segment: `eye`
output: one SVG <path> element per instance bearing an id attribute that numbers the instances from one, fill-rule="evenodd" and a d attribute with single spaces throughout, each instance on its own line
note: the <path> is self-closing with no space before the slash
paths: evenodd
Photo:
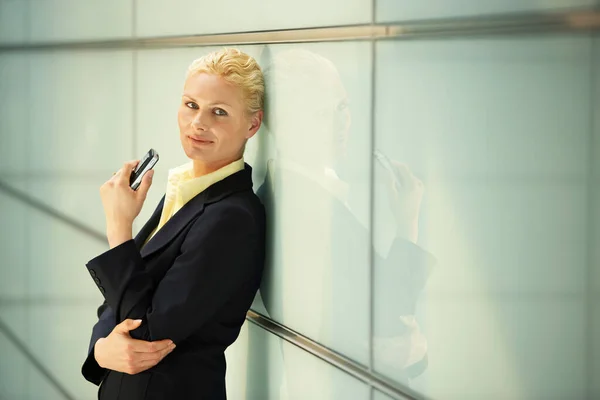
<path id="1" fill-rule="evenodd" d="M 196 104 L 192 102 L 186 102 L 185 105 L 189 108 L 194 109 L 198 109 L 198 108 L 197 104 Z M 189 105 L 191 104 L 192 106 Z"/>
<path id="2" fill-rule="evenodd" d="M 347 109 L 349 105 L 349 102 L 347 100 L 343 100 L 336 106 L 337 111 L 343 111 Z"/>
<path id="3" fill-rule="evenodd" d="M 215 114 L 219 116 L 226 116 L 228 115 L 226 111 L 220 108 L 215 108 L 214 111 Z"/>

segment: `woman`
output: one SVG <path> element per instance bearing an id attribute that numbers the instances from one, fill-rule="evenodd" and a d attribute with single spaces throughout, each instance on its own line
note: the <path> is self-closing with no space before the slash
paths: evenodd
<path id="1" fill-rule="evenodd" d="M 264 208 L 252 190 L 251 167 L 243 162 L 245 144 L 260 128 L 263 115 L 264 79 L 260 68 L 254 59 L 238 50 L 224 49 L 195 60 L 189 68 L 178 113 L 181 145 L 191 163 L 170 170 L 166 193 L 151 217 L 136 237 L 132 239 L 132 222 L 139 213 L 152 181 L 153 171 L 147 173 L 138 191 L 130 190 L 128 178 L 138 161 L 127 162 L 100 190 L 106 216 L 109 250 L 88 262 L 87 268 L 106 300 L 98 310 L 99 320 L 93 329 L 89 355 L 82 368 L 85 379 L 100 385 L 99 399 L 226 399 L 224 350 L 235 341 L 260 283 L 264 263 L 265 229 Z"/>

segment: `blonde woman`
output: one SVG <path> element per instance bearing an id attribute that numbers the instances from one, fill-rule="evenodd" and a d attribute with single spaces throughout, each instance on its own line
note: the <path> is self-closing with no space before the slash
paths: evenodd
<path id="1" fill-rule="evenodd" d="M 86 263 L 88 270 L 106 300 L 98 310 L 99 319 L 93 329 L 89 354 L 82 368 L 83 377 L 99 386 L 99 399 L 226 399 L 225 380 L 226 365 L 224 351 L 236 339 L 260 283 L 264 263 L 265 231 L 264 208 L 252 190 L 251 168 L 243 159 L 246 142 L 260 129 L 263 116 L 264 78 L 255 59 L 237 50 L 225 49 L 207 55 L 193 62 L 189 68 L 178 113 L 179 135 L 184 152 L 191 161 L 170 171 L 165 195 L 150 218 L 136 237 L 132 239 L 132 222 L 141 209 L 152 181 L 152 172 L 147 173 L 138 191 L 130 190 L 128 177 L 138 161 L 127 162 L 100 190 L 107 223 L 107 236 L 110 249 Z"/>

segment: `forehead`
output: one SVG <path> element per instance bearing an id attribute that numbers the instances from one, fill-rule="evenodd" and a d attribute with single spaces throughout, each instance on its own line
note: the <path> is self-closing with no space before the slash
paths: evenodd
<path id="1" fill-rule="evenodd" d="M 184 92 L 199 100 L 214 101 L 216 100 L 236 103 L 243 102 L 241 89 L 228 82 L 220 76 L 214 74 L 202 73 L 196 73 L 187 78 L 184 85 Z"/>

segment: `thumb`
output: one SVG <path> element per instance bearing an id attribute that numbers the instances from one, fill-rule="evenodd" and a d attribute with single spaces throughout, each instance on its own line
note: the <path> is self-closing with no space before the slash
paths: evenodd
<path id="1" fill-rule="evenodd" d="M 130 331 L 135 329 L 140 326 L 142 321 L 141 319 L 135 320 L 130 319 L 126 319 L 121 323 L 117 326 L 119 332 L 122 333 L 127 333 Z"/>
<path id="2" fill-rule="evenodd" d="M 138 189 L 139 194 L 142 198 L 146 198 L 147 193 L 149 190 L 150 186 L 151 186 L 154 173 L 154 169 L 152 169 L 146 173 L 142 179 L 142 181 L 139 188 Z"/>

